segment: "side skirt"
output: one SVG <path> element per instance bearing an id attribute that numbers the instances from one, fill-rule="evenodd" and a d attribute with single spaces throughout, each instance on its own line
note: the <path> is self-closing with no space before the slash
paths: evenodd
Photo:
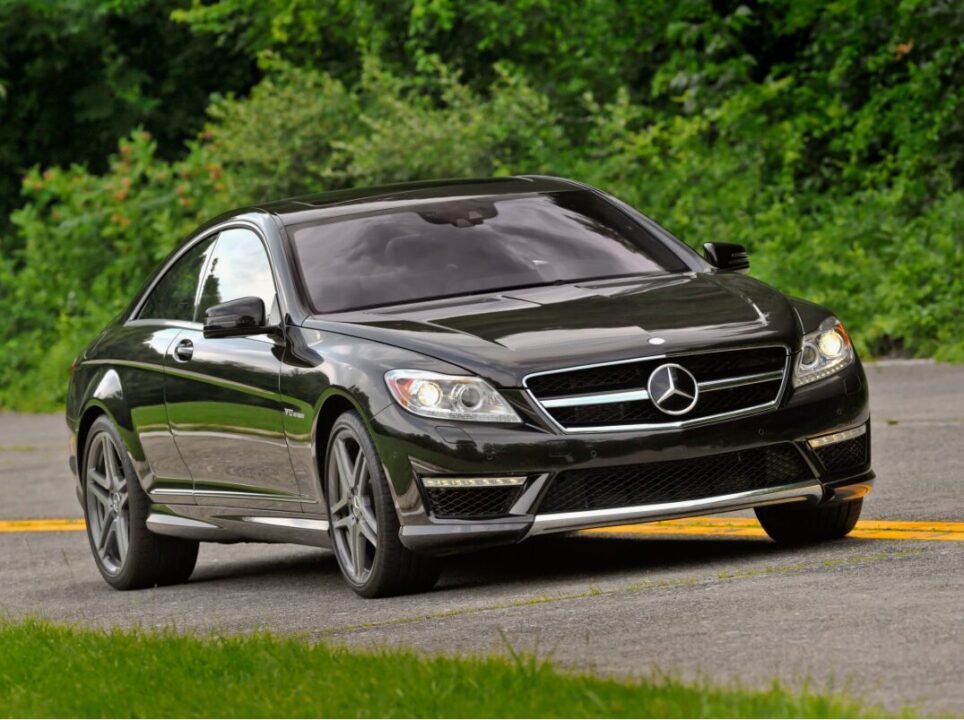
<path id="1" fill-rule="evenodd" d="M 239 508 L 186 505 L 169 505 L 153 504 L 147 520 L 147 528 L 157 534 L 203 541 L 226 542 L 241 542 L 246 541 L 292 543 L 325 548 L 331 547 L 327 519 L 265 511 Z"/>

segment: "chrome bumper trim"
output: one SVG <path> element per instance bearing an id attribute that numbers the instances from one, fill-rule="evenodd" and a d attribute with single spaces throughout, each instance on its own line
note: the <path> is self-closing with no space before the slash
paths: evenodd
<path id="1" fill-rule="evenodd" d="M 549 533 L 631 523 L 663 520 L 705 513 L 719 513 L 766 505 L 807 500 L 820 501 L 824 496 L 824 487 L 814 479 L 803 482 L 763 489 L 693 500 L 618 508 L 537 515 L 526 537 Z"/>

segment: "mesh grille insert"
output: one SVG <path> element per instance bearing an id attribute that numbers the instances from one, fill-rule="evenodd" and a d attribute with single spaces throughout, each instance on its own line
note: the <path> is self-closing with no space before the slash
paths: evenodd
<path id="1" fill-rule="evenodd" d="M 853 439 L 825 446 L 815 450 L 816 455 L 826 470 L 831 473 L 841 472 L 846 470 L 860 468 L 867 464 L 867 433 Z"/>
<path id="2" fill-rule="evenodd" d="M 466 518 L 478 518 L 502 516 L 506 515 L 523 489 L 521 485 L 500 487 L 438 488 L 424 488 L 429 503 L 430 511 L 435 517 Z"/>
<path id="3" fill-rule="evenodd" d="M 805 480 L 811 476 L 807 466 L 796 448 L 789 443 L 692 459 L 623 466 L 564 471 L 553 479 L 539 507 L 539 513 L 582 511 L 691 500 L 773 487 Z"/>

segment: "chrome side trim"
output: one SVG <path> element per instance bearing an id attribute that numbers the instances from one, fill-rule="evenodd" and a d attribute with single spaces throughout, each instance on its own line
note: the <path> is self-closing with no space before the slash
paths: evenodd
<path id="1" fill-rule="evenodd" d="M 277 501 L 280 502 L 305 502 L 302 498 L 290 496 L 275 495 L 270 493 L 218 490 L 211 490 L 195 489 L 192 494 L 197 497 L 226 498 L 236 498 Z"/>
<path id="2" fill-rule="evenodd" d="M 147 527 L 151 530 L 158 530 L 164 528 L 199 529 L 200 530 L 217 530 L 221 529 L 217 525 L 182 516 L 159 513 L 150 513 L 146 521 Z"/>
<path id="3" fill-rule="evenodd" d="M 280 517 L 264 516 L 244 516 L 240 519 L 244 522 L 263 525 L 267 525 L 300 530 L 305 530 L 326 533 L 329 527 L 328 520 L 318 520 L 303 518 Z"/>
<path id="4" fill-rule="evenodd" d="M 816 479 L 770 488 L 729 494 L 702 499 L 598 510 L 543 514 L 537 515 L 526 537 L 548 533 L 641 522 L 663 520 L 705 513 L 718 513 L 766 505 L 807 500 L 820 501 L 824 495 L 824 487 Z"/>

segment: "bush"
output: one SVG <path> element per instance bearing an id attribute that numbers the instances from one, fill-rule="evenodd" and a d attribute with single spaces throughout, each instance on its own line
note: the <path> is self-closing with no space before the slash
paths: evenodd
<path id="1" fill-rule="evenodd" d="M 606 188 L 648 213 L 695 247 L 712 240 L 745 243 L 753 254 L 755 274 L 785 291 L 830 305 L 851 330 L 862 352 L 873 354 L 931 355 L 946 360 L 964 360 L 964 282 L 960 271 L 964 241 L 964 196 L 956 179 L 958 157 L 942 155 L 938 148 L 953 147 L 954 103 L 936 79 L 959 59 L 946 53 L 902 83 L 892 83 L 854 113 L 834 114 L 839 97 L 816 105 L 794 76 L 781 73 L 753 82 L 740 62 L 699 69 L 682 51 L 672 76 L 656 75 L 653 93 L 680 93 L 677 113 L 637 101 L 627 88 L 605 103 L 585 94 L 577 130 L 519 69 L 497 63 L 493 82 L 483 91 L 471 88 L 435 57 L 422 56 L 425 73 L 402 79 L 368 58 L 356 84 L 349 86 L 318 70 L 298 68 L 266 55 L 266 76 L 247 98 L 218 98 L 210 107 L 208 125 L 179 162 L 160 159 L 150 136 L 140 130 L 121 142 L 106 174 L 93 174 L 79 166 L 30 171 L 22 183 L 26 204 L 12 216 L 16 237 L 0 246 L 19 249 L 0 262 L 0 407 L 46 410 L 62 401 L 70 361 L 107 320 L 122 309 L 153 267 L 199 222 L 230 207 L 312 191 L 434 177 L 537 172 L 571 176 Z M 892 106 L 900 97 L 913 104 L 929 99 L 940 110 L 901 125 Z M 871 142 L 867 106 L 885 118 L 883 135 Z M 683 37 L 699 36 L 705 22 L 696 29 L 676 28 Z M 737 32 L 741 23 L 734 19 L 726 32 Z M 820 120 L 832 116 L 833 134 Z"/>
<path id="2" fill-rule="evenodd" d="M 74 357 L 114 315 L 121 311 L 151 270 L 196 223 L 226 205 L 222 170 L 203 146 L 197 144 L 184 162 L 168 163 L 156 158 L 157 143 L 145 131 L 139 131 L 122 141 L 106 175 L 92 175 L 80 166 L 29 172 L 22 185 L 28 203 L 11 216 L 22 248 L 0 264 L 0 354 L 5 359 L 0 368 L 0 406 L 34 410 L 53 408 L 62 401 L 66 389 L 67 372 Z"/>

